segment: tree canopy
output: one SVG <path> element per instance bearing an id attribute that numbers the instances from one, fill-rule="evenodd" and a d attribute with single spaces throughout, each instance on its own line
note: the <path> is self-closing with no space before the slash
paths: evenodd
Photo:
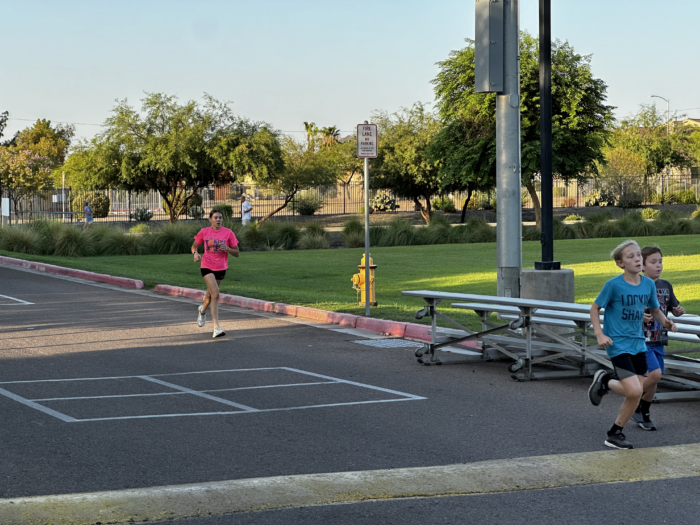
<path id="1" fill-rule="evenodd" d="M 379 139 L 378 157 L 372 162 L 371 184 L 375 187 L 390 189 L 398 196 L 413 200 L 427 224 L 430 220 L 431 210 L 430 197 L 441 190 L 440 181 L 438 177 L 439 163 L 428 154 L 428 149 L 440 129 L 440 122 L 436 115 L 427 110 L 423 104 L 417 102 L 412 108 L 404 108 L 392 114 L 380 111 L 372 116 L 372 122 L 377 124 Z"/>
<path id="2" fill-rule="evenodd" d="M 327 186 L 333 184 L 337 181 L 339 172 L 333 151 L 323 148 L 315 151 L 289 137 L 285 137 L 282 141 L 284 167 L 280 172 L 255 175 L 251 177 L 255 182 L 269 187 L 283 196 L 282 203 L 259 221 L 260 224 L 286 207 L 299 191 L 313 187 Z"/>
<path id="3" fill-rule="evenodd" d="M 553 173 L 565 181 L 587 178 L 591 174 L 597 174 L 597 162 L 603 161 L 602 149 L 607 140 L 607 129 L 612 122 L 612 107 L 605 104 L 607 87 L 603 80 L 593 77 L 590 65 L 592 56 L 578 55 L 569 43 L 556 40 L 552 45 L 552 118 L 553 140 Z M 438 111 L 446 126 L 441 137 L 442 164 L 446 184 L 461 182 L 467 190 L 470 184 L 486 183 L 496 171 L 487 162 L 495 159 L 495 94 L 474 93 L 474 41 L 467 39 L 467 45 L 464 49 L 452 52 L 447 60 L 438 63 L 440 71 L 433 81 Z M 520 42 L 522 180 L 533 200 L 538 225 L 540 221 L 540 209 L 535 183 L 540 167 L 539 106 L 539 48 L 537 39 L 522 31 Z"/>
<path id="4" fill-rule="evenodd" d="M 158 93 L 145 95 L 140 112 L 131 107 L 126 100 L 119 101 L 105 124 L 105 130 L 87 144 L 82 144 L 66 164 L 66 170 L 73 175 L 81 172 L 84 185 L 96 187 L 116 186 L 133 191 L 155 190 L 161 195 L 169 212 L 171 223 L 176 220 L 198 189 L 211 185 L 230 183 L 240 177 L 248 175 L 257 178 L 268 178 L 282 171 L 283 167 L 282 153 L 278 133 L 266 124 L 253 122 L 234 115 L 227 104 L 206 96 L 203 105 L 191 100 L 181 105 L 176 97 Z"/>

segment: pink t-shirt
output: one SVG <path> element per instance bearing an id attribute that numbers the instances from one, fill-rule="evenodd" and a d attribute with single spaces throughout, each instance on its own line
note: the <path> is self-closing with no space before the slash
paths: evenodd
<path id="1" fill-rule="evenodd" d="M 216 271 L 226 270 L 228 267 L 228 253 L 224 248 L 225 246 L 234 247 L 238 245 L 238 241 L 234 233 L 229 229 L 222 227 L 218 231 L 214 231 L 210 226 L 199 231 L 194 238 L 198 244 L 204 244 L 204 254 L 202 258 L 201 267 Z"/>

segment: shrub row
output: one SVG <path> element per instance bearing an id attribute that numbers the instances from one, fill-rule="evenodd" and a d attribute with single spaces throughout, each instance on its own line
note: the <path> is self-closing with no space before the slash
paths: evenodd
<path id="1" fill-rule="evenodd" d="M 16 253 L 75 257 L 80 256 L 96 256 L 188 253 L 195 235 L 200 228 L 207 226 L 208 222 L 177 223 L 151 229 L 145 224 L 136 225 L 128 232 L 117 226 L 99 225 L 85 231 L 73 225 L 43 221 L 36 221 L 27 226 L 0 228 L 0 249 Z M 554 221 L 554 239 L 633 237 L 657 235 L 684 235 L 700 233 L 700 213 L 695 212 L 692 219 L 683 218 L 671 211 L 664 210 L 655 214 L 653 221 L 645 220 L 643 214 L 633 210 L 615 221 L 609 211 L 602 211 L 572 225 Z M 370 246 L 403 246 L 441 244 L 496 242 L 496 229 L 480 218 L 472 218 L 466 224 L 454 226 L 442 217 L 434 217 L 428 227 L 416 227 L 400 217 L 384 226 L 376 225 L 369 227 Z M 266 222 L 258 227 L 252 224 L 245 227 L 227 217 L 223 224 L 235 232 L 242 250 L 328 249 L 331 244 L 330 236 L 319 223 L 309 223 L 302 229 L 293 223 L 277 222 Z M 358 218 L 351 218 L 344 226 L 341 237 L 346 247 L 364 247 L 364 225 Z M 523 241 L 540 241 L 540 231 L 531 227 L 523 227 Z"/>

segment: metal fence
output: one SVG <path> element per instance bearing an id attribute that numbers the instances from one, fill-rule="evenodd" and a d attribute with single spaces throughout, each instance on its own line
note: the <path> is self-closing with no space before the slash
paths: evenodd
<path id="1" fill-rule="evenodd" d="M 107 190 L 91 192 L 82 192 L 59 188 L 40 192 L 16 200 L 10 198 L 10 219 L 12 223 L 22 223 L 39 219 L 78 222 L 84 221 L 81 202 L 85 200 L 92 202 L 94 193 L 104 195 L 109 198 L 109 206 L 106 216 L 95 215 L 95 222 L 136 222 L 136 210 L 146 210 L 152 214 L 151 220 L 168 220 L 169 216 L 164 207 L 162 199 L 156 192 L 140 193 L 121 190 Z M 226 204 L 233 206 L 233 217 L 240 217 L 240 196 L 245 193 L 253 206 L 253 218 L 261 218 L 283 204 L 283 197 L 267 188 L 254 185 L 237 183 L 220 187 L 210 187 L 197 191 L 202 198 L 202 208 L 180 218 L 198 218 L 198 214 L 207 214 L 213 205 Z M 317 196 L 322 206 L 315 215 L 343 215 L 360 213 L 364 205 L 364 189 L 361 180 L 348 184 L 342 184 L 303 191 L 285 208 L 275 215 L 281 217 L 299 216 L 299 201 L 311 194 Z M 692 176 L 671 175 L 656 177 L 648 181 L 643 198 L 643 204 L 654 204 L 659 195 L 669 195 L 690 191 L 696 201 L 700 196 L 700 179 Z M 553 188 L 553 206 L 574 208 L 586 206 L 586 197 L 596 188 L 593 178 L 583 184 L 573 182 L 567 185 L 563 181 L 554 179 Z M 495 203 L 496 191 L 478 192 L 471 196 L 468 209 L 491 209 Z M 370 190 L 370 200 L 380 193 L 385 193 L 396 200 L 399 212 L 415 210 L 414 201 L 399 198 L 385 190 Z M 437 197 L 450 198 L 457 211 L 461 210 L 467 195 L 465 191 L 433 196 L 433 202 Z M 522 205 L 524 209 L 532 209 L 532 200 L 527 190 L 522 188 Z M 11 197 L 6 188 L 0 192 L 5 197 Z M 539 196 L 539 183 L 535 182 L 535 187 Z"/>

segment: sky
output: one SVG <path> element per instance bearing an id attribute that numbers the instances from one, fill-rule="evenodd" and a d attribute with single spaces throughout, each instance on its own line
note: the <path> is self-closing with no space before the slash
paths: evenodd
<path id="1" fill-rule="evenodd" d="M 465 38 L 474 38 L 474 0 L 383 0 L 346 2 L 311 0 L 21 0 L 0 0 L 0 111 L 8 110 L 11 119 L 5 132 L 6 138 L 40 118 L 76 124 L 76 136 L 88 139 L 98 132 L 117 101 L 126 99 L 137 108 L 146 91 L 177 95 L 181 101 L 201 100 L 204 93 L 231 103 L 235 114 L 272 124 L 276 129 L 302 137 L 303 121 L 313 121 L 320 127 L 334 125 L 348 133 L 377 110 L 393 112 L 419 101 L 432 104 L 434 97 L 431 82 L 439 70 L 436 62 L 446 59 L 451 51 L 463 48 Z M 676 113 L 700 119 L 700 74 L 697 38 L 700 4 L 697 0 L 617 0 L 552 0 L 552 37 L 569 41 L 579 54 L 592 54 L 592 72 L 608 84 L 608 103 L 615 106 L 618 119 L 636 112 L 640 104 L 658 103 L 660 110 L 666 111 L 666 103 L 649 95 L 659 95 L 670 100 L 671 117 Z M 520 0 L 520 29 L 538 35 L 538 0 Z"/>

